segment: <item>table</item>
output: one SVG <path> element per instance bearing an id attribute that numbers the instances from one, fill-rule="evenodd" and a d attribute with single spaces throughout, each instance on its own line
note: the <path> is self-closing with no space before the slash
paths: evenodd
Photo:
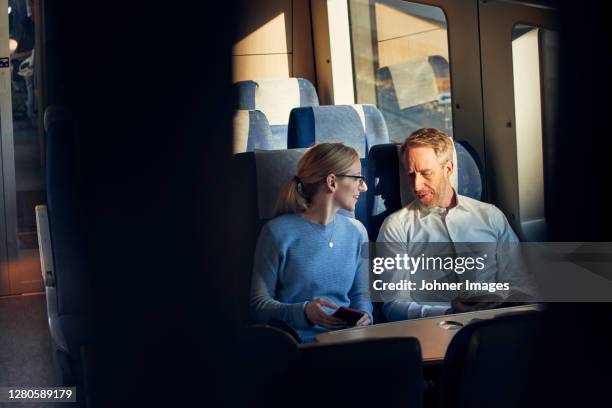
<path id="1" fill-rule="evenodd" d="M 503 308 L 425 318 L 408 320 L 346 329 L 319 334 L 314 338 L 318 344 L 326 344 L 366 339 L 392 337 L 416 337 L 421 345 L 422 357 L 424 362 L 433 362 L 443 360 L 448 346 L 450 342 L 459 329 L 474 320 L 489 319 L 512 313 L 520 313 L 543 310 L 543 305 L 534 304 Z"/>

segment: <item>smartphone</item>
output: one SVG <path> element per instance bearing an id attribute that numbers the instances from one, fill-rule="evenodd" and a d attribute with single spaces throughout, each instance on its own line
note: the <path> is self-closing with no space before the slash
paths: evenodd
<path id="1" fill-rule="evenodd" d="M 356 309 L 345 307 L 339 307 L 332 316 L 340 319 L 346 322 L 349 326 L 354 326 L 364 315 L 366 313 Z"/>

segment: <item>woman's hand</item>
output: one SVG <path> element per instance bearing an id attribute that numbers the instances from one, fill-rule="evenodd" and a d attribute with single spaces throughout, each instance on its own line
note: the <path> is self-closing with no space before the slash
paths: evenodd
<path id="1" fill-rule="evenodd" d="M 357 321 L 356 326 L 366 326 L 371 324 L 371 322 L 368 314 L 364 312 L 364 315 Z"/>
<path id="2" fill-rule="evenodd" d="M 311 301 L 306 305 L 305 312 L 307 318 L 310 323 L 314 325 L 318 325 L 330 329 L 337 329 L 346 328 L 347 324 L 342 320 L 327 314 L 321 306 L 326 306 L 333 309 L 337 309 L 339 307 L 328 300 L 322 299 L 316 299 Z"/>

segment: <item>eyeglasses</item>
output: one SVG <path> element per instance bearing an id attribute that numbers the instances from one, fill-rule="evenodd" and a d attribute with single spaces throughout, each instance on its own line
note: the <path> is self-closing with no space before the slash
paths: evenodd
<path id="1" fill-rule="evenodd" d="M 359 186 L 361 187 L 365 185 L 366 185 L 365 176 L 357 175 L 338 174 L 335 176 L 342 177 L 347 177 L 351 178 L 356 179 L 359 181 Z"/>

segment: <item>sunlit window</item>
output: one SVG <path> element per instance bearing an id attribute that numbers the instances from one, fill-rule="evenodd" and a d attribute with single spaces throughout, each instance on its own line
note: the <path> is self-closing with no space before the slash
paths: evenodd
<path id="1" fill-rule="evenodd" d="M 521 210 L 520 221 L 525 238 L 531 240 L 542 240 L 546 239 L 545 206 L 544 147 L 546 139 L 550 140 L 556 132 L 555 126 L 556 120 L 558 38 L 555 32 L 535 27 L 518 24 L 513 27 L 512 40 L 514 97 L 515 111 L 519 201 Z"/>
<path id="2" fill-rule="evenodd" d="M 376 104 L 385 118 L 391 141 L 400 143 L 410 133 L 421 127 L 432 127 L 441 129 L 453 136 L 450 77 L 446 18 L 441 8 L 396 0 L 350 0 L 351 30 L 356 97 L 356 102 Z"/>

